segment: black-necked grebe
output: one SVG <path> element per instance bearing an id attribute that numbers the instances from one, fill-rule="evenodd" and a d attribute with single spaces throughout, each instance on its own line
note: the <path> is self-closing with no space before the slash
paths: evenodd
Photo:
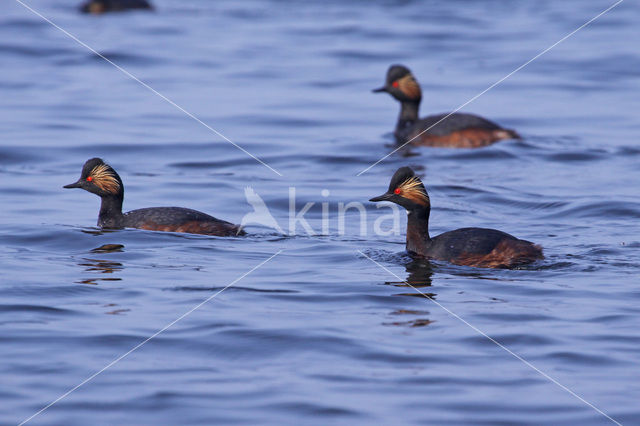
<path id="1" fill-rule="evenodd" d="M 99 158 L 92 158 L 85 163 L 82 169 L 81 176 L 77 182 L 64 186 L 64 188 L 80 188 L 97 195 L 101 197 L 101 205 L 97 225 L 103 228 L 135 228 L 158 231 L 177 232 L 222 236 L 243 235 L 244 233 L 238 226 L 195 210 L 177 207 L 162 207 L 138 209 L 122 214 L 122 208 L 124 193 L 124 187 L 121 179 L 114 169 Z"/>
<path id="2" fill-rule="evenodd" d="M 81 5 L 79 8 L 82 13 L 99 14 L 109 12 L 114 12 L 140 9 L 153 10 L 152 4 L 145 0 L 89 0 Z"/>
<path id="3" fill-rule="evenodd" d="M 387 92 L 401 103 L 401 110 L 394 134 L 397 143 L 404 144 L 411 140 L 411 144 L 438 147 L 449 147 L 472 148 L 486 146 L 502 139 L 520 138 L 514 130 L 505 129 L 494 123 L 477 115 L 461 113 L 454 113 L 442 121 L 447 114 L 434 115 L 419 119 L 418 115 L 421 98 L 421 90 L 419 85 L 409 69 L 401 65 L 393 65 L 388 69 L 385 85 L 372 91 L 375 92 Z"/>
<path id="4" fill-rule="evenodd" d="M 430 199 L 422 182 L 409 167 L 402 167 L 393 175 L 387 193 L 369 200 L 374 202 L 383 201 L 393 202 L 405 208 L 408 212 L 406 248 L 410 254 L 431 259 L 447 261 L 454 264 L 490 268 L 510 268 L 529 263 L 543 258 L 542 247 L 497 230 L 481 228 L 463 228 L 447 232 L 432 238 L 429 236 L 428 227 L 430 211 Z"/>

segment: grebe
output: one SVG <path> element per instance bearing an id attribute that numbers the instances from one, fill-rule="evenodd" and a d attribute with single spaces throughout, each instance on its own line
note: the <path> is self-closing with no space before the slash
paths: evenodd
<path id="1" fill-rule="evenodd" d="M 529 263 L 543 258 L 542 247 L 497 230 L 482 228 L 463 228 L 447 232 L 431 238 L 428 229 L 430 210 L 430 199 L 422 182 L 410 167 L 402 167 L 396 171 L 392 178 L 387 192 L 380 196 L 372 198 L 371 202 L 389 201 L 404 207 L 408 213 L 406 248 L 411 255 L 432 259 L 445 261 L 459 265 L 490 268 L 510 268 Z"/>
<path id="2" fill-rule="evenodd" d="M 372 92 L 387 92 L 401 103 L 401 110 L 394 134 L 398 144 L 405 144 L 411 140 L 410 144 L 437 147 L 448 147 L 471 148 L 486 146 L 502 139 L 519 138 L 518 134 L 513 130 L 505 129 L 494 123 L 477 115 L 462 113 L 454 113 L 439 123 L 447 114 L 434 115 L 419 119 L 418 115 L 421 98 L 421 89 L 411 72 L 407 67 L 400 65 L 392 65 L 388 70 L 385 85 Z"/>
<path id="3" fill-rule="evenodd" d="M 81 13 L 100 14 L 110 12 L 133 10 L 139 9 L 153 10 L 153 6 L 146 0 L 89 0 L 81 5 L 79 8 Z"/>
<path id="4" fill-rule="evenodd" d="M 223 236 L 243 235 L 244 233 L 238 226 L 195 210 L 178 207 L 166 207 L 144 208 L 123 213 L 122 208 L 124 193 L 124 187 L 121 179 L 114 169 L 99 158 L 91 158 L 83 166 L 80 179 L 74 183 L 64 186 L 64 188 L 80 188 L 97 195 L 101 198 L 101 204 L 97 226 L 104 228 L 135 228 L 158 231 L 177 232 Z"/>

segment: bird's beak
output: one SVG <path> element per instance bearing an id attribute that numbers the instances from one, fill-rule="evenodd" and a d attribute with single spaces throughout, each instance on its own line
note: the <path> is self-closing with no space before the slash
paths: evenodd
<path id="1" fill-rule="evenodd" d="M 385 194 L 372 198 L 368 201 L 374 202 L 385 201 L 390 201 L 391 197 L 392 199 L 393 194 L 385 193 Z"/>
<path id="2" fill-rule="evenodd" d="M 81 188 L 82 186 L 82 181 L 78 180 L 77 182 L 70 184 L 64 186 L 63 188 Z"/>
<path id="3" fill-rule="evenodd" d="M 375 89 L 372 90 L 373 93 L 388 92 L 388 90 L 386 86 L 382 86 L 382 87 Z"/>

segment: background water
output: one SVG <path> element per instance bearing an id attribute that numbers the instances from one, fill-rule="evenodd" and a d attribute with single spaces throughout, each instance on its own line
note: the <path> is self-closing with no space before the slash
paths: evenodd
<path id="1" fill-rule="evenodd" d="M 32 424 L 387 423 L 456 424 L 607 424 L 611 421 L 401 281 L 408 280 L 439 303 L 622 424 L 640 424 L 639 164 L 639 5 L 628 0 L 464 108 L 518 130 L 524 138 L 478 150 L 416 149 L 392 156 L 359 177 L 358 173 L 389 152 L 398 105 L 386 95 L 372 95 L 392 62 L 410 65 L 424 90 L 422 114 L 453 110 L 612 4 L 608 1 L 292 2 L 288 1 L 220 2 L 156 0 L 157 12 L 90 17 L 77 14 L 75 1 L 26 1 L 40 13 L 279 171 L 280 177 L 14 1 L 8 0 L 0 18 L 0 188 L 2 201 L 0 227 L 0 424 L 21 422 L 280 250 L 280 254 L 32 420 Z M 495 227 L 545 246 L 546 261 L 520 271 L 481 270 L 438 263 L 413 263 L 403 252 L 404 233 L 384 237 L 371 233 L 375 220 L 390 211 L 365 201 L 385 190 L 396 167 L 409 164 L 423 175 L 434 206 L 431 225 L 433 234 L 463 226 Z M 61 186 L 76 180 L 85 159 L 101 155 L 119 171 L 126 185 L 125 209 L 162 205 L 188 206 L 237 223 L 252 209 L 243 195 L 249 185 L 262 197 L 281 226 L 288 230 L 289 187 L 295 187 L 297 209 L 316 201 L 305 217 L 318 234 L 322 229 L 322 201 L 331 209 L 328 235 L 309 236 L 300 225 L 295 236 L 282 237 L 264 227 L 252 226 L 247 238 L 221 238 L 130 230 L 102 232 L 95 228 L 99 198 Z M 365 202 L 367 233 L 361 236 L 358 210 L 349 210 L 344 233 L 339 232 L 337 205 L 354 201 Z"/>

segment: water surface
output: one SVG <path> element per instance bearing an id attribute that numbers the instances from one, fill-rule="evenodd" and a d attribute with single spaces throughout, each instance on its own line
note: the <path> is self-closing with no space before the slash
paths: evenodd
<path id="1" fill-rule="evenodd" d="M 386 95 L 373 95 L 391 62 L 410 65 L 424 89 L 422 114 L 453 110 L 609 6 L 605 1 L 529 2 L 485 1 L 416 2 L 156 1 L 157 12 L 91 17 L 77 15 L 74 1 L 27 2 L 46 17 L 280 172 L 279 176 L 14 1 L 6 3 L 0 22 L 2 74 L 0 81 L 0 189 L 2 196 L 0 231 L 0 423 L 16 425 L 282 249 L 281 253 L 32 420 L 33 424 L 387 423 L 426 424 L 608 424 L 606 417 L 481 335 L 482 331 L 623 425 L 640 423 L 639 283 L 640 228 L 638 120 L 639 100 L 638 5 L 628 0 L 464 108 L 520 131 L 524 140 L 503 142 L 481 150 L 417 149 L 395 154 L 360 176 L 356 175 L 389 152 L 398 105 Z M 423 176 L 432 201 L 432 234 L 464 226 L 494 227 L 543 245 L 547 260 L 522 270 L 496 271 L 412 261 L 404 252 L 403 233 L 387 236 L 373 234 L 374 221 L 390 211 L 365 201 L 384 191 L 394 170 L 409 164 Z M 282 236 L 262 226 L 249 226 L 247 238 L 222 238 L 131 230 L 102 232 L 95 228 L 99 200 L 94 195 L 61 187 L 76 180 L 85 159 L 102 156 L 120 172 L 126 186 L 125 209 L 162 205 L 188 206 L 237 223 L 251 210 L 243 191 L 249 185 L 261 196 L 282 228 L 289 230 L 289 190 L 295 186 L 297 210 L 315 201 L 305 217 L 317 236 L 298 226 L 294 235 Z M 359 211 L 349 210 L 342 233 L 337 216 L 338 203 L 365 202 L 365 234 L 361 234 Z M 322 235 L 324 201 L 329 207 L 329 231 Z"/>

